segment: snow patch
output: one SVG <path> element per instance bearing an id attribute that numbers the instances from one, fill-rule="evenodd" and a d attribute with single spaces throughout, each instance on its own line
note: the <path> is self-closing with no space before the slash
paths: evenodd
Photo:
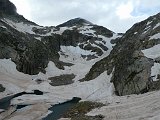
<path id="1" fill-rule="evenodd" d="M 154 63 L 154 66 L 152 66 L 151 71 L 151 76 L 156 76 L 154 77 L 153 77 L 153 81 L 156 81 L 160 79 L 157 79 L 157 75 L 160 74 L 160 64 L 158 63 Z"/>
<path id="2" fill-rule="evenodd" d="M 160 56 L 160 44 L 159 44 L 157 45 L 156 45 L 150 48 L 143 50 L 142 51 L 146 57 L 154 59 Z"/>
<path id="3" fill-rule="evenodd" d="M 157 23 L 153 29 L 155 29 L 160 26 L 160 23 L 158 23 L 158 25 Z"/>
<path id="4" fill-rule="evenodd" d="M 150 30 L 151 26 L 147 26 L 144 30 L 145 31 L 141 34 L 144 34 L 148 32 Z"/>
<path id="5" fill-rule="evenodd" d="M 93 26 L 83 26 L 79 28 L 78 27 L 79 33 L 81 33 L 85 35 L 96 37 L 97 37 L 95 34 L 96 31 L 95 31 L 91 29 Z"/>
<path id="6" fill-rule="evenodd" d="M 66 30 L 73 30 L 74 26 L 72 27 L 60 27 L 60 30 L 52 32 L 55 34 L 59 34 L 62 35 L 62 33 Z"/>
<path id="7" fill-rule="evenodd" d="M 8 29 L 4 26 L 0 26 L 1 28 Z"/>
<path id="8" fill-rule="evenodd" d="M 65 53 L 70 52 L 74 54 L 85 55 L 91 55 L 95 54 L 95 52 L 91 52 L 91 49 L 90 51 L 88 50 L 84 50 L 79 47 L 80 46 L 73 47 L 75 46 L 61 46 L 61 51 Z"/>
<path id="9" fill-rule="evenodd" d="M 134 34 L 137 34 L 139 32 L 134 32 Z"/>
<path id="10" fill-rule="evenodd" d="M 155 35 L 151 36 L 149 40 L 156 39 L 160 39 L 160 33 L 156 33 L 158 34 L 153 34 Z"/>
<path id="11" fill-rule="evenodd" d="M 12 21 L 8 19 L 5 19 L 5 17 L 2 21 L 9 25 L 20 32 L 32 34 L 35 34 L 32 30 L 33 27 L 37 27 L 40 28 L 40 26 L 31 25 L 29 24 L 25 24 L 22 22 L 17 22 L 17 23 Z"/>
<path id="12" fill-rule="evenodd" d="M 154 21 L 148 21 L 147 24 L 148 25 L 152 23 Z"/>
<path id="13" fill-rule="evenodd" d="M 44 79 L 45 79 L 49 77 L 57 76 L 63 74 L 63 70 L 58 69 L 52 61 L 49 61 L 47 68 L 45 69 L 46 71 L 46 75 L 48 76 L 41 78 Z M 40 79 L 41 76 L 37 77 Z"/>
<path id="14" fill-rule="evenodd" d="M 40 41 L 41 41 L 41 37 L 33 37 L 36 39 Z"/>

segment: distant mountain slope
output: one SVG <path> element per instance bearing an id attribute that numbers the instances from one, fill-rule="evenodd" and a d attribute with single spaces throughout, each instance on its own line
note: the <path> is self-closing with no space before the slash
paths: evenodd
<path id="1" fill-rule="evenodd" d="M 71 53 L 77 58 L 82 58 L 85 60 L 91 60 L 103 55 L 107 50 L 109 54 L 114 44 L 110 43 L 111 40 L 121 36 L 101 26 L 95 25 L 84 19 L 80 18 L 73 19 L 56 27 L 53 26 L 47 27 L 40 26 L 32 22 L 27 20 L 16 12 L 16 7 L 12 3 L 7 0 L 2 2 L 1 6 L 4 8 L 0 10 L 1 11 L 0 18 L 0 30 L 1 44 L 0 52 L 1 50 L 0 58 L 11 58 L 17 65 L 17 69 L 22 72 L 29 74 L 38 74 L 38 72 L 45 72 L 44 68 L 46 68 L 49 61 L 53 61 L 59 69 L 64 69 L 64 65 L 68 64 L 58 60 L 61 55 L 72 57 Z M 65 53 L 67 49 L 68 53 Z"/>
<path id="2" fill-rule="evenodd" d="M 83 26 L 84 25 L 94 25 L 94 24 L 82 18 L 74 18 L 76 19 L 72 19 L 64 23 L 57 26 L 58 27 L 71 27 L 79 25 Z"/>

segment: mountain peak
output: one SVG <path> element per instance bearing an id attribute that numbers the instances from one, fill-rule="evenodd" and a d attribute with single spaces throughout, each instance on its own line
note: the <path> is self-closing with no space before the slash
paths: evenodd
<path id="1" fill-rule="evenodd" d="M 0 14 L 14 15 L 18 14 L 17 13 L 17 11 L 16 7 L 13 3 L 8 0 L 0 0 Z"/>
<path id="2" fill-rule="evenodd" d="M 76 18 L 69 20 L 66 22 L 57 26 L 58 27 L 66 27 L 67 26 L 68 27 L 80 25 L 94 25 L 94 24 L 82 18 L 78 17 L 79 18 Z"/>

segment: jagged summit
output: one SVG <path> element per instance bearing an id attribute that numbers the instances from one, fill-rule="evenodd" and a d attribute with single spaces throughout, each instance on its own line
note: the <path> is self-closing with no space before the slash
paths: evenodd
<path id="1" fill-rule="evenodd" d="M 8 0 L 0 0 L 0 14 L 14 15 L 18 14 L 17 13 L 17 11 L 16 7 L 13 3 Z"/>
<path id="2" fill-rule="evenodd" d="M 94 25 L 94 24 L 82 18 L 78 17 L 79 18 L 75 18 L 68 21 L 57 26 L 58 27 L 68 27 L 80 25 Z"/>

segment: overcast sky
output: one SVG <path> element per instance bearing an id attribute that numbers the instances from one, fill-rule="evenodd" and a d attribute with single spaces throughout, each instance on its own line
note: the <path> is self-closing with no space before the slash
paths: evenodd
<path id="1" fill-rule="evenodd" d="M 55 26 L 73 18 L 80 17 L 85 19 L 95 24 L 102 25 L 115 32 L 124 32 L 128 29 L 135 23 L 145 19 L 149 16 L 156 14 L 160 11 L 160 0 L 9 0 L 11 1 L 15 4 L 17 8 L 17 12 L 22 15 L 26 18 L 40 25 L 47 26 Z"/>

